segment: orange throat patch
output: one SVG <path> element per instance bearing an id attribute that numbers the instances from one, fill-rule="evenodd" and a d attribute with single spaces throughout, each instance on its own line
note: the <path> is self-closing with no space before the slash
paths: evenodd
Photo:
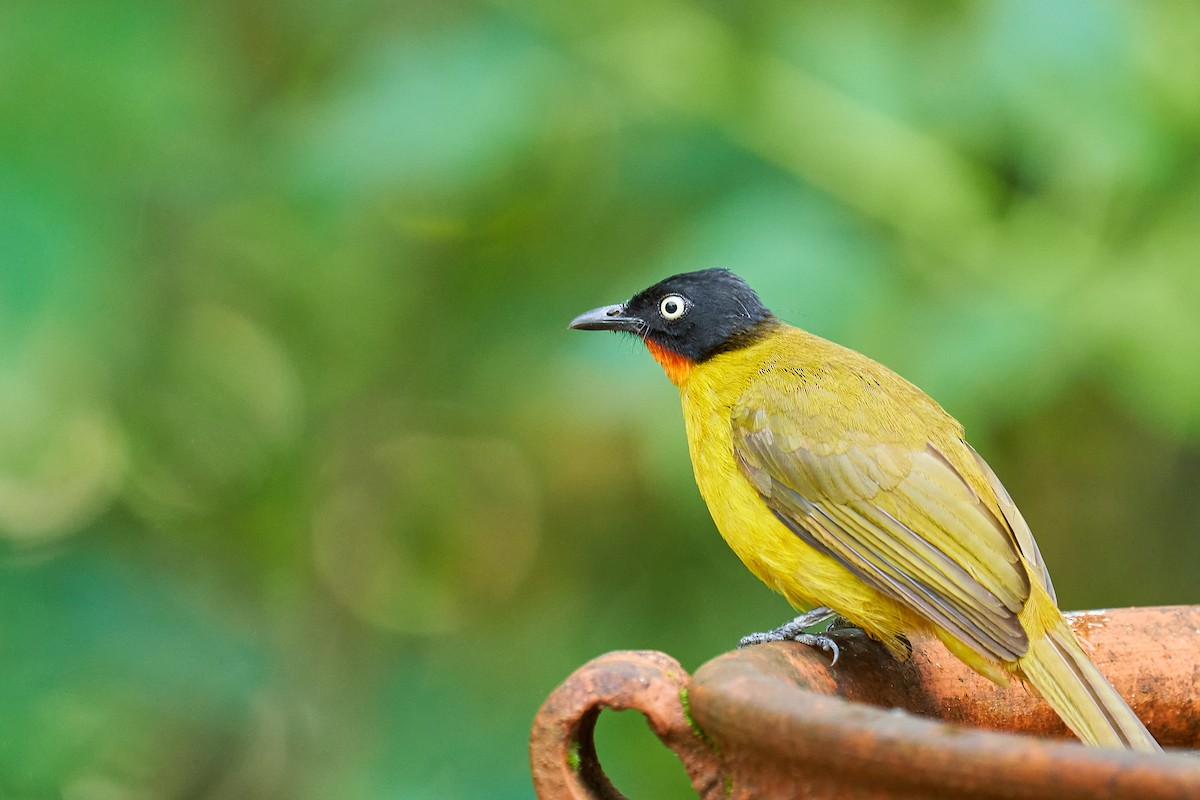
<path id="1" fill-rule="evenodd" d="M 688 376 L 695 362 L 688 358 L 649 340 L 645 340 L 646 347 L 654 358 L 664 370 L 671 381 L 677 386 L 681 386 Z"/>

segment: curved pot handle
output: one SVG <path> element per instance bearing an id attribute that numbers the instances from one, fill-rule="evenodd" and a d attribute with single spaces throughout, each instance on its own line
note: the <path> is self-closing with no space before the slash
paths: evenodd
<path id="1" fill-rule="evenodd" d="M 679 757 L 702 800 L 717 800 L 725 795 L 723 773 L 719 754 L 692 721 L 686 707 L 686 693 L 691 677 L 674 658 L 656 651 L 617 651 L 595 658 L 577 670 L 547 698 L 535 718 L 529 743 L 534 787 L 540 800 L 626 800 L 602 771 L 595 749 L 594 728 L 600 712 L 607 708 L 617 710 L 634 709 L 641 712 L 658 738 Z"/>

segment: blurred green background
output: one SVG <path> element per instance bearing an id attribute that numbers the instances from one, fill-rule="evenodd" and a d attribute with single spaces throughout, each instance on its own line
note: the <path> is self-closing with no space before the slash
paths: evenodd
<path id="1" fill-rule="evenodd" d="M 1020 0 L 987 3 L 639 2 L 226 0 L 211 3 L 5 0 L 0 22 L 0 796 L 16 798 L 530 798 L 526 732 L 540 701 L 580 663 L 611 648 L 665 649 L 691 669 L 790 612 L 746 572 L 717 536 L 692 482 L 675 390 L 633 340 L 566 332 L 570 317 L 681 270 L 723 265 L 744 274 L 780 316 L 888 362 L 962 419 L 1033 525 L 1065 608 L 1197 602 L 1200 555 L 1200 12 L 1194 4 Z M 636 797 L 690 797 L 683 774 L 632 714 L 603 717 L 600 744 L 618 784 Z"/>

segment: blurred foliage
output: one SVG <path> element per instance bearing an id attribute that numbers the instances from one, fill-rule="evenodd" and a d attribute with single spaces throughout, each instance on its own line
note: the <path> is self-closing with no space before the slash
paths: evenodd
<path id="1" fill-rule="evenodd" d="M 529 798 L 525 735 L 541 699 L 578 664 L 610 648 L 662 648 L 693 668 L 749 632 L 779 623 L 789 610 L 742 569 L 717 536 L 692 484 L 674 390 L 630 341 L 566 333 L 568 319 L 678 270 L 725 265 L 745 275 L 780 315 L 883 360 L 928 390 L 964 421 L 1033 524 L 1066 607 L 1196 602 L 1200 544 L 1200 314 L 1200 13 L 1193 4 L 1024 0 L 939 4 L 646 0 L 588 5 L 527 0 L 446 3 L 290 0 L 204 3 L 6 1 L 0 11 L 0 730 L 0 796 L 28 798 Z M 623 786 L 643 797 L 688 796 L 677 764 L 643 755 L 653 741 L 631 716 L 601 721 L 602 746 Z"/>

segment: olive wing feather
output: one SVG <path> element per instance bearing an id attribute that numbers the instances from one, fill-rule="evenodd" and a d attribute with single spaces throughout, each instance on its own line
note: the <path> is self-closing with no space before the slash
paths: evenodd
<path id="1" fill-rule="evenodd" d="M 1026 652 L 1028 641 L 1017 617 L 1030 593 L 1029 578 L 1018 551 L 1022 549 L 1007 521 L 992 512 L 943 452 L 927 441 L 913 447 L 901 430 L 863 430 L 853 408 L 831 417 L 826 404 L 812 402 L 803 386 L 782 389 L 760 386 L 747 391 L 732 413 L 733 446 L 740 467 L 772 512 L 804 542 L 836 559 L 868 584 L 935 623 L 985 657 L 1009 662 Z M 905 410 L 894 408 L 874 418 L 901 419 Z"/>

